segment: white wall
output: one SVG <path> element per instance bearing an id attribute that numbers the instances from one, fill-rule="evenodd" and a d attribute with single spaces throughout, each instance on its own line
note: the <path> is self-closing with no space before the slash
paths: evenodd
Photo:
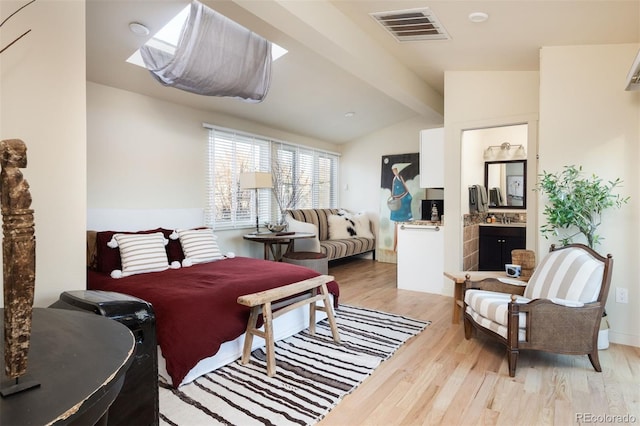
<path id="1" fill-rule="evenodd" d="M 463 214 L 468 211 L 468 202 L 462 203 L 463 196 L 467 189 L 461 181 L 462 172 L 461 161 L 461 139 L 463 130 L 484 128 L 515 124 L 528 123 L 527 174 L 528 182 L 535 182 L 536 170 L 536 153 L 539 74 L 535 72 L 501 72 L 455 71 L 445 73 L 445 204 L 447 227 L 447 233 L 445 243 L 445 270 L 457 271 L 462 269 L 462 226 Z M 527 201 L 527 248 L 535 248 L 536 219 L 536 199 L 529 190 Z"/>
<path id="2" fill-rule="evenodd" d="M 33 29 L 28 35 L 3 53 L 0 65 L 0 139 L 20 138 L 27 144 L 28 167 L 22 172 L 29 183 L 35 212 L 36 258 L 36 277 L 35 306 L 47 306 L 57 299 L 62 291 L 85 288 L 85 226 L 86 186 L 85 4 L 81 1 L 39 1 L 29 6 L 5 24 L 2 29 L 2 46 L 27 29 Z M 25 3 L 3 0 L 0 4 L 0 16 L 5 17 Z"/>
<path id="3" fill-rule="evenodd" d="M 610 341 L 640 346 L 640 287 L 639 283 L 640 269 L 639 255 L 640 251 L 640 155 L 640 92 L 624 92 L 624 80 L 640 45 L 634 44 L 589 46 L 553 47 L 542 49 L 541 57 L 539 169 L 552 172 L 559 171 L 566 165 L 581 165 L 588 174 L 595 173 L 605 181 L 620 178 L 625 182 L 619 193 L 631 196 L 630 202 L 621 209 L 607 211 L 598 230 L 605 239 L 596 248 L 601 254 L 612 253 L 614 260 L 612 286 L 607 305 L 610 326 Z M 629 304 L 615 303 L 615 287 L 628 288 Z M 540 239 L 539 252 L 545 252 L 552 241 Z"/>
<path id="4" fill-rule="evenodd" d="M 426 123 L 419 116 L 365 136 L 350 142 L 342 147 L 340 186 L 340 193 L 341 207 L 355 211 L 366 211 L 375 221 L 377 226 L 380 210 L 381 161 L 383 155 L 412 153 L 419 152 L 420 144 L 420 131 L 433 126 Z"/>
<path id="5" fill-rule="evenodd" d="M 130 209 L 132 220 L 138 220 L 143 209 L 148 209 L 150 217 L 157 217 L 158 210 L 181 209 L 185 210 L 204 209 L 206 202 L 207 130 L 201 126 L 203 122 L 333 151 L 339 151 L 335 145 L 318 140 L 284 132 L 240 119 L 186 107 L 130 92 L 94 83 L 87 82 L 87 208 L 91 214 L 94 209 L 114 209 L 124 217 Z M 249 229 L 232 231 L 218 231 L 219 243 L 223 251 L 233 251 L 238 255 L 262 257 L 262 245 L 243 240 L 242 235 Z M 171 223 L 159 223 L 149 224 L 150 229 L 157 226 L 173 227 Z"/>
<path id="6" fill-rule="evenodd" d="M 87 181 L 88 187 L 87 208 L 146 208 L 150 209 L 177 207 L 185 208 L 204 207 L 206 199 L 207 130 L 201 126 L 205 115 L 191 109 L 122 90 L 88 82 L 87 87 Z"/>
<path id="7" fill-rule="evenodd" d="M 596 46 L 562 47 L 544 48 L 541 53 L 541 68 L 539 76 L 533 72 L 512 73 L 494 72 L 447 72 L 445 76 L 445 136 L 446 140 L 445 197 L 448 224 L 457 216 L 461 221 L 460 190 L 460 131 L 466 128 L 479 128 L 531 119 L 535 122 L 539 96 L 539 137 L 535 134 L 537 126 L 529 126 L 529 140 L 538 140 L 538 149 L 528 146 L 528 182 L 535 182 L 537 174 L 544 170 L 560 170 L 564 165 L 577 164 L 605 179 L 623 178 L 623 194 L 632 196 L 631 202 L 620 210 L 606 212 L 601 230 L 606 238 L 598 249 L 602 253 L 612 252 L 615 260 L 612 289 L 607 306 L 611 324 L 610 339 L 615 342 L 640 346 L 639 289 L 636 277 L 640 276 L 640 265 L 637 261 L 640 237 L 639 212 L 640 177 L 637 166 L 640 162 L 640 93 L 623 91 L 624 81 L 639 45 L 604 45 Z M 445 268 L 455 270 L 461 267 L 461 234 L 453 235 L 459 228 L 448 226 L 445 256 Z M 532 229 L 528 226 L 527 239 L 529 248 L 530 232 L 534 232 L 538 242 L 534 248 L 539 255 L 546 253 L 551 242 L 539 237 L 539 223 Z M 618 286 L 629 288 L 629 305 L 615 303 L 614 288 Z M 528 220 L 543 220 L 541 205 L 532 212 L 527 208 Z M 538 196 L 529 194 L 528 203 Z M 539 149 L 540 161 L 534 159 Z"/>
<path id="8" fill-rule="evenodd" d="M 155 215 L 157 209 L 191 209 L 205 207 L 206 144 L 207 132 L 201 125 L 205 122 L 338 152 L 342 150 L 340 182 L 340 206 L 352 210 L 369 212 L 376 221 L 379 213 L 379 192 L 382 155 L 419 152 L 419 132 L 428 126 L 423 119 L 416 118 L 371 134 L 342 146 L 279 131 L 228 116 L 197 110 L 126 91 L 88 82 L 87 87 L 87 206 L 89 210 L 116 209 L 120 215 L 129 208 L 133 216 L 138 217 L 142 208 Z M 259 258 L 262 254 L 262 246 L 242 240 L 241 235 L 248 230 L 218 232 L 222 249 L 240 254 Z"/>

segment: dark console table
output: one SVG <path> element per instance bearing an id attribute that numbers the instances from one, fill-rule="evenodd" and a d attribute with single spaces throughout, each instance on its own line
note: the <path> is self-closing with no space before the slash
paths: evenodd
<path id="1" fill-rule="evenodd" d="M 135 345 L 133 335 L 127 327 L 120 323 L 101 316 L 68 310 L 37 308 L 33 311 L 32 331 L 27 372 L 29 378 L 40 383 L 40 387 L 0 398 L 0 425 L 20 425 L 69 424 L 83 425 L 106 424 L 108 409 L 120 391 L 127 371 L 132 361 Z M 1 359 L 3 386 L 9 380 L 4 374 L 4 346 L 2 344 Z M 3 320 L 5 311 L 0 308 L 0 335 L 4 341 Z"/>

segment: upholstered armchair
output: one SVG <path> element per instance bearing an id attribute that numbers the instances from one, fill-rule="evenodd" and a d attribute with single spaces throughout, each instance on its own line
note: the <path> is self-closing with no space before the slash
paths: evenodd
<path id="1" fill-rule="evenodd" d="M 549 252 L 540 262 L 528 283 L 505 279 L 490 279 L 474 282 L 467 279 L 464 301 L 464 326 L 466 339 L 471 338 L 474 330 L 479 330 L 496 339 L 506 346 L 510 376 L 514 378 L 519 350 L 538 350 L 565 354 L 588 355 L 594 370 L 601 372 L 597 346 L 598 333 L 610 285 L 613 261 L 611 254 L 604 257 L 583 244 L 573 244 L 559 248 L 552 246 Z"/>

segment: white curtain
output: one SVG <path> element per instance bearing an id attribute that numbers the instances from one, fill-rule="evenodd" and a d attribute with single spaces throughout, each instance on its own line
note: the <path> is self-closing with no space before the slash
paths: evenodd
<path id="1" fill-rule="evenodd" d="M 232 97 L 251 102 L 259 102 L 263 100 L 269 89 L 271 73 L 271 43 L 267 40 L 197 1 L 192 1 L 189 16 L 184 26 L 174 55 L 153 47 L 143 46 L 140 50 L 146 66 L 154 77 L 162 84 L 202 95 Z"/>

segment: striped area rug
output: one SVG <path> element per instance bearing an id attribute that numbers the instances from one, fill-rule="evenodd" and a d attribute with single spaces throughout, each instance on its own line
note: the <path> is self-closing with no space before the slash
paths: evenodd
<path id="1" fill-rule="evenodd" d="M 291 337 L 276 343 L 276 376 L 269 378 L 266 374 L 266 357 L 264 349 L 257 349 L 252 354 L 250 363 L 244 366 L 237 361 L 206 375 L 187 385 L 174 389 L 160 383 L 160 425 L 213 425 L 217 424 L 238 425 L 311 425 L 322 419 L 343 397 L 351 392 L 370 375 L 381 362 L 388 358 L 405 342 L 422 331 L 430 323 L 392 314 L 344 305 L 335 311 L 341 342 L 337 344 L 333 341 L 329 325 L 325 319 L 316 326 L 316 335 L 312 336 L 305 330 Z"/>

